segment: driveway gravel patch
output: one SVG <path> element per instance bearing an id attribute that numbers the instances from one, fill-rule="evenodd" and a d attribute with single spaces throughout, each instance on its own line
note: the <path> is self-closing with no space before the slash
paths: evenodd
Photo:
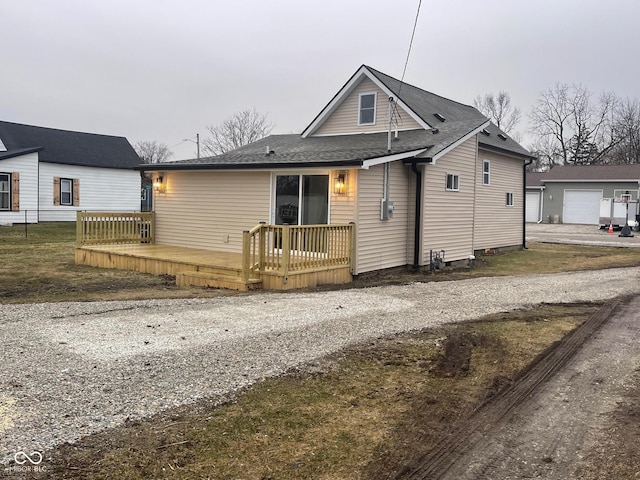
<path id="1" fill-rule="evenodd" d="M 0 306 L 0 357 L 6 373 L 0 383 L 0 461 L 6 465 L 19 450 L 45 452 L 59 443 L 72 442 L 86 435 L 122 424 L 127 420 L 147 417 L 176 406 L 191 404 L 205 399 L 216 401 L 243 387 L 356 344 L 395 333 L 408 332 L 543 303 L 597 301 L 640 292 L 639 268 L 627 268 L 546 275 L 483 278 L 311 293 L 262 293 L 248 296 L 205 299 L 14 305 Z"/>

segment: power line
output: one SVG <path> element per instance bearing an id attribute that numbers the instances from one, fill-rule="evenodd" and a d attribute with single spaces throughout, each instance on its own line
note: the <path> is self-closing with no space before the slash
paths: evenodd
<path id="1" fill-rule="evenodd" d="M 398 95 L 400 94 L 404 80 L 411 52 L 418 21 L 422 0 L 419 0 L 418 8 L 417 10 L 413 28 L 409 46 L 405 63 L 401 79 Z"/>
<path id="2" fill-rule="evenodd" d="M 418 21 L 421 7 L 422 0 L 419 0 L 413 28 L 409 46 L 402 75 L 401 77 L 399 89 L 396 97 L 399 98 L 400 96 L 410 56 Z M 401 121 L 401 116 L 397 109 L 397 102 L 393 102 L 393 110 L 392 114 L 397 126 L 399 122 L 396 117 Z"/>

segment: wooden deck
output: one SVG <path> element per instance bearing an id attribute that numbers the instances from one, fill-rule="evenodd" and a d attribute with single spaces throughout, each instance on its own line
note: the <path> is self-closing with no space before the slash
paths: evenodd
<path id="1" fill-rule="evenodd" d="M 75 260 L 77 264 L 99 267 L 129 270 L 160 275 L 175 275 L 177 286 L 198 286 L 246 290 L 257 288 L 283 290 L 308 287 L 323 284 L 340 284 L 350 282 L 354 255 L 354 224 L 292 225 L 269 225 L 262 223 L 251 229 L 243 232 L 242 252 L 233 253 L 175 246 L 155 244 L 155 215 L 151 213 L 78 212 L 76 227 L 77 232 Z"/>
<path id="2" fill-rule="evenodd" d="M 77 248 L 75 254 L 76 264 L 87 265 L 96 267 L 129 270 L 158 275 L 176 275 L 176 285 L 181 286 L 193 286 L 247 290 L 258 288 L 281 290 L 307 287 L 331 283 L 349 283 L 352 279 L 350 268 L 346 266 L 290 272 L 286 275 L 282 275 L 277 272 L 252 272 L 250 278 L 243 278 L 243 255 L 239 253 L 224 252 L 168 245 L 142 244 L 132 244 L 84 245 Z"/>

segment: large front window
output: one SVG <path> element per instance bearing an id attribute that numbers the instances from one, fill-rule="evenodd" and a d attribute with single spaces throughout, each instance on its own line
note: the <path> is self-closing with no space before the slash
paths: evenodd
<path id="1" fill-rule="evenodd" d="M 0 210 L 11 210 L 11 175 L 7 173 L 0 173 Z"/>
<path id="2" fill-rule="evenodd" d="M 328 216 L 329 175 L 277 175 L 275 189 L 275 223 L 281 225 L 285 224 L 294 225 L 305 225 L 328 224 Z"/>

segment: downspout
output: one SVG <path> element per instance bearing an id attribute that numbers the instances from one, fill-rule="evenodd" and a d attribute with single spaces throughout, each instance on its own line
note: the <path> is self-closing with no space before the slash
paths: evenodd
<path id="1" fill-rule="evenodd" d="M 523 209 L 522 232 L 522 249 L 525 250 L 527 249 L 526 242 L 526 179 L 527 167 L 533 163 L 533 159 L 530 159 L 529 161 L 523 164 Z"/>
<path id="2" fill-rule="evenodd" d="M 421 221 L 421 208 L 422 186 L 422 174 L 417 167 L 416 162 L 411 162 L 411 168 L 416 176 L 416 194 L 415 205 L 414 248 L 414 268 L 419 268 L 420 259 Z"/>

